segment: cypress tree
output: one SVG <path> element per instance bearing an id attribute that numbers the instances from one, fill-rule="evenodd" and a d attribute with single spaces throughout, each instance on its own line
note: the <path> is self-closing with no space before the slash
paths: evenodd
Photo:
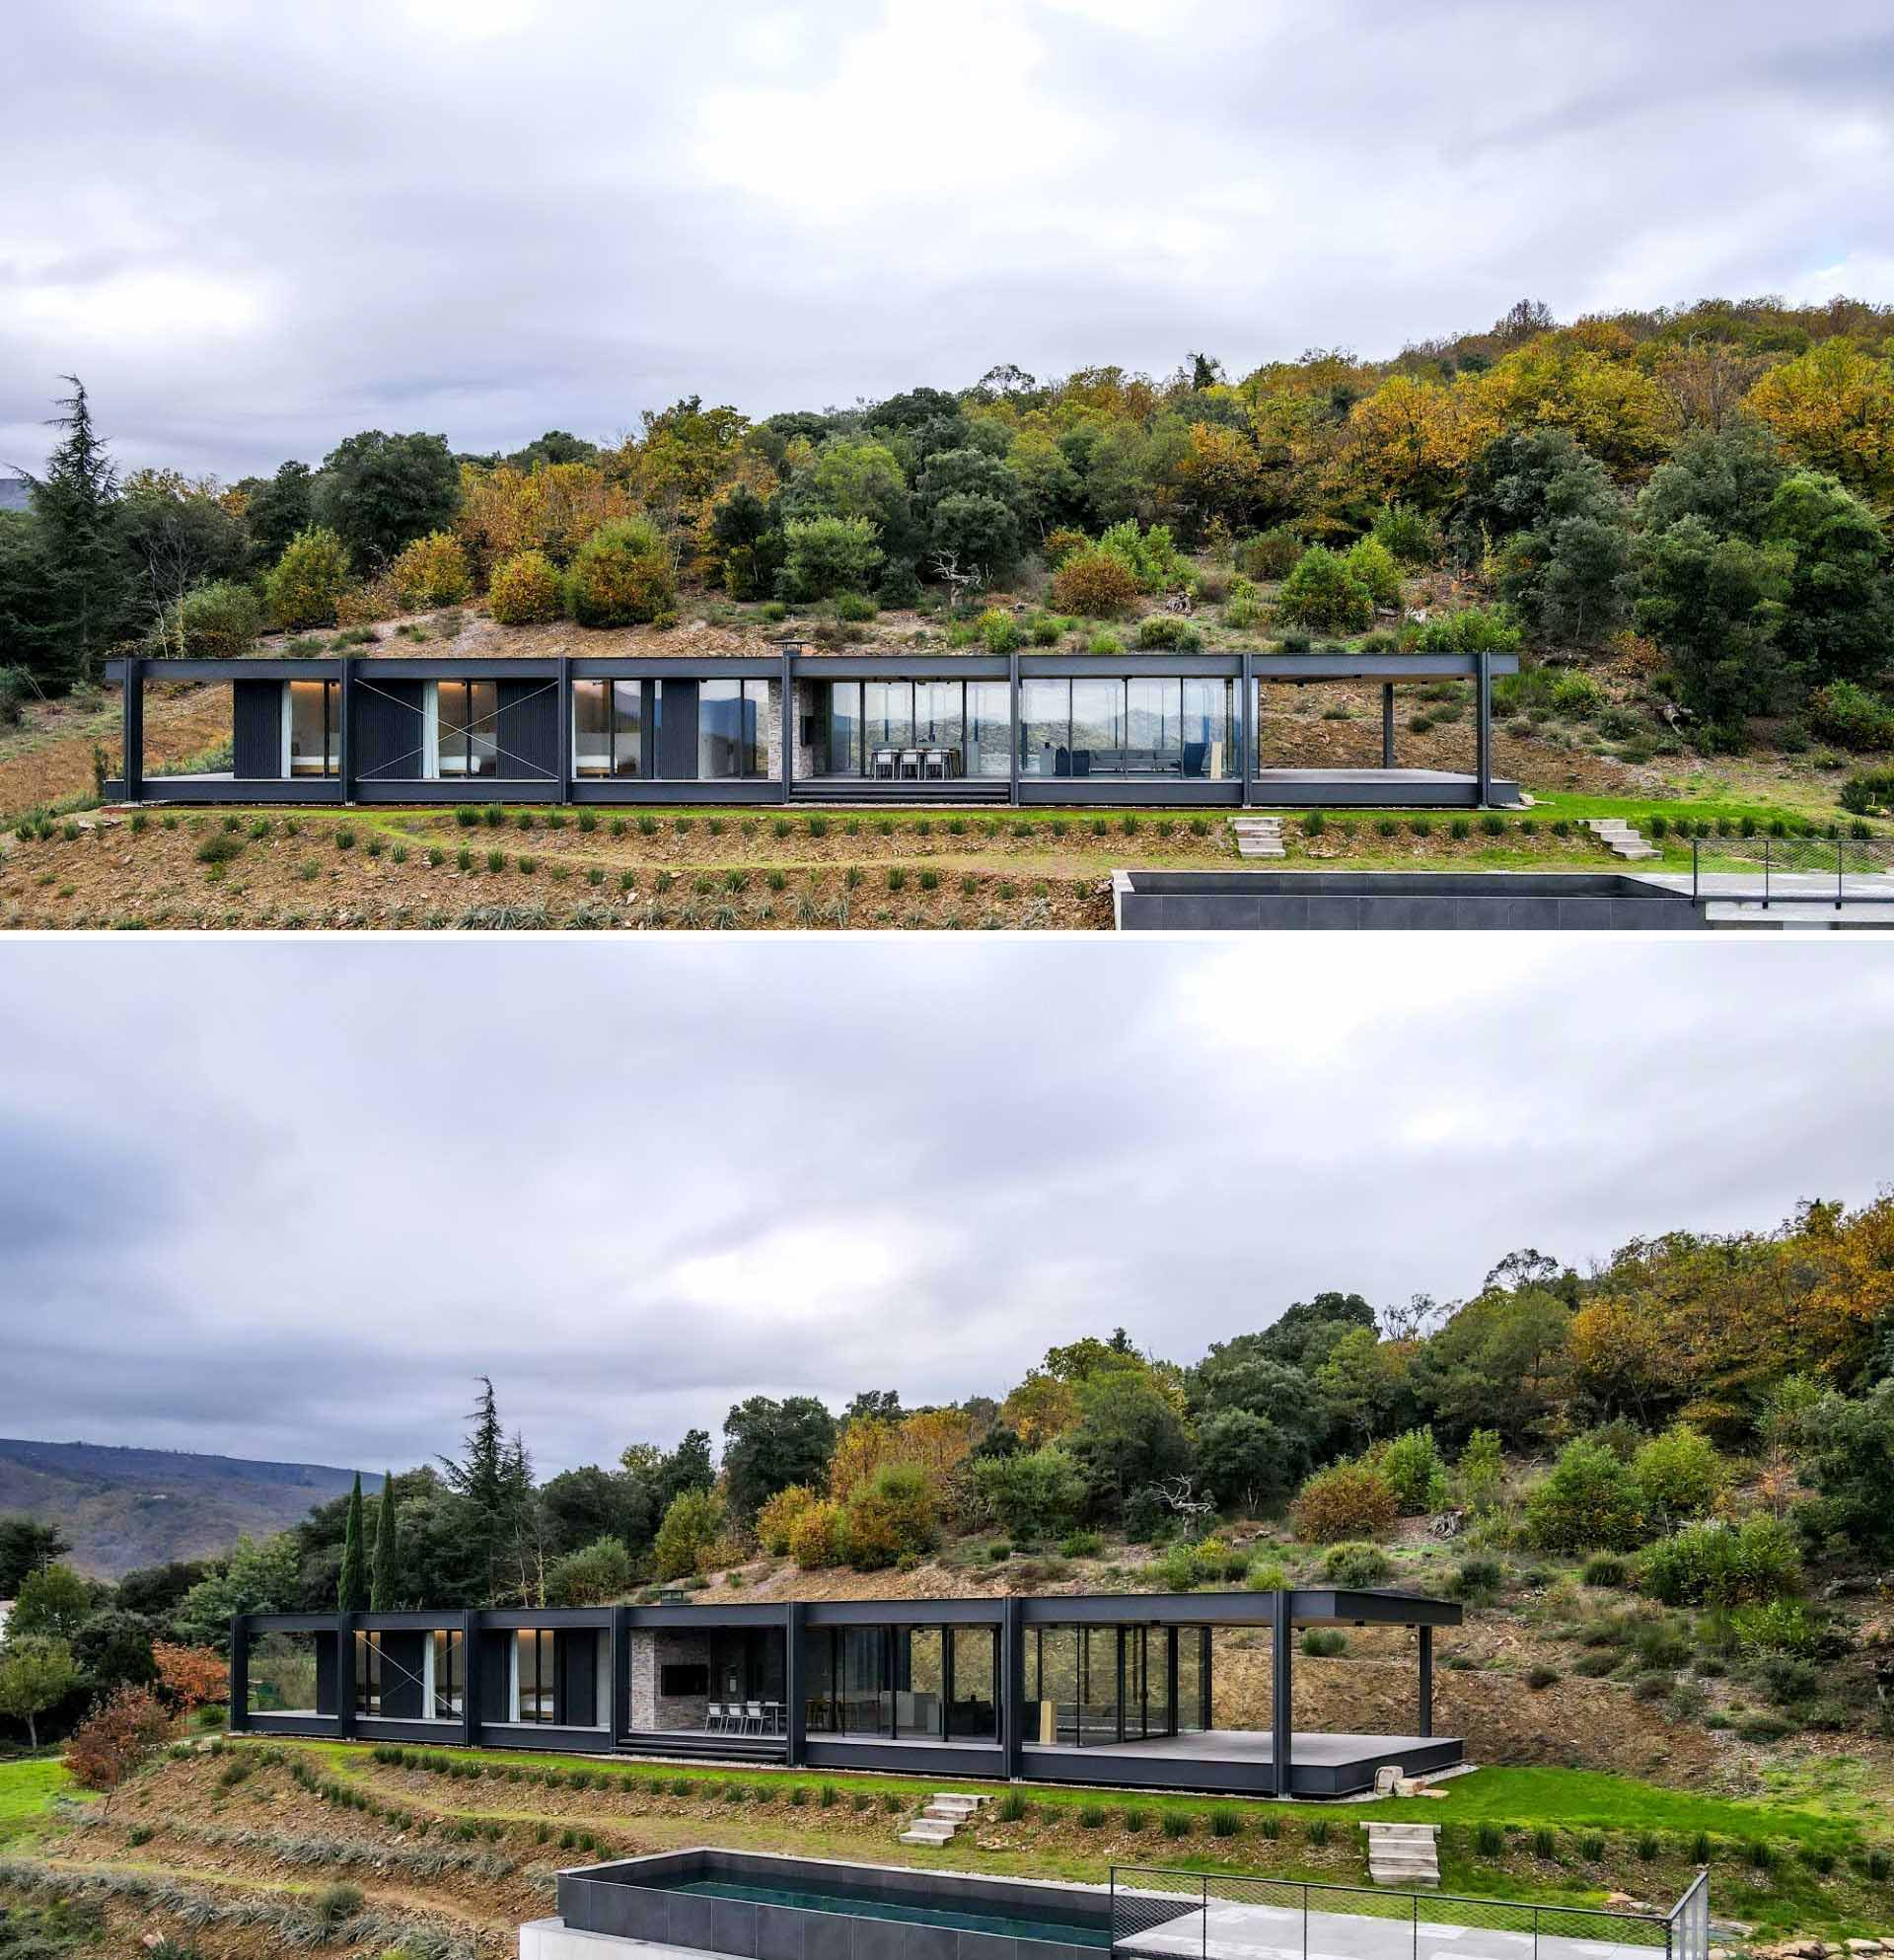
<path id="1" fill-rule="evenodd" d="M 378 1511 L 370 1586 L 370 1610 L 377 1612 L 398 1610 L 399 1557 L 396 1491 L 391 1471 L 385 1473 Z"/>
<path id="2" fill-rule="evenodd" d="M 360 1612 L 368 1607 L 368 1582 L 365 1562 L 363 1502 L 360 1476 L 356 1473 L 346 1514 L 344 1543 L 337 1584 L 337 1606 L 341 1612 Z"/>

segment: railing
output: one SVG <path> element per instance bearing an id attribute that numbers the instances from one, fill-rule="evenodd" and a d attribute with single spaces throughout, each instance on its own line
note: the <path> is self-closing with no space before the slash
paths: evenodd
<path id="1" fill-rule="evenodd" d="M 1759 900 L 1766 908 L 1776 900 L 1832 903 L 1837 909 L 1850 903 L 1894 902 L 1894 836 L 1835 838 L 1759 836 L 1751 838 L 1692 838 L 1692 899 Z M 1733 876 L 1748 882 L 1732 889 L 1718 882 L 1706 892 L 1703 880 L 1726 880 Z"/>
<path id="2" fill-rule="evenodd" d="M 1668 1915 L 1555 1906 L 1239 1875 L 1113 1865 L 1111 1875 L 1112 1951 L 1149 1960 L 1256 1960 L 1256 1955 L 1360 1955 L 1362 1960 L 1466 1960 L 1470 1952 L 1493 1960 L 1577 1960 L 1570 1942 L 1662 1952 L 1668 1960 L 1707 1960 L 1709 1945 L 1708 1874 L 1702 1872 Z"/>

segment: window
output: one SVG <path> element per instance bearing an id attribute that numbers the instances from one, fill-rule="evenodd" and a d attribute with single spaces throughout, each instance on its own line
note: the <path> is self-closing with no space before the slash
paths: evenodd
<path id="1" fill-rule="evenodd" d="M 817 757 L 818 772 L 859 776 L 863 771 L 862 683 L 856 682 L 822 683 L 826 700 L 825 731 Z"/>
<path id="2" fill-rule="evenodd" d="M 1071 682 L 1071 773 L 1075 776 L 1117 772 L 1123 767 L 1125 743 L 1125 683 L 1121 680 L 1084 679 Z"/>
<path id="3" fill-rule="evenodd" d="M 634 778 L 642 775 L 643 683 L 635 680 L 578 680 L 573 683 L 573 761 L 575 776 L 593 778 Z"/>
<path id="4" fill-rule="evenodd" d="M 1182 682 L 1182 763 L 1184 775 L 1222 780 L 1242 773 L 1236 723 L 1235 705 L 1236 682 L 1226 679 L 1187 679 Z"/>
<path id="5" fill-rule="evenodd" d="M 442 681 L 434 684 L 436 706 L 437 765 L 435 772 L 440 778 L 490 777 L 499 774 L 498 684 L 488 681 Z"/>
<path id="6" fill-rule="evenodd" d="M 340 721 L 339 681 L 294 681 L 286 684 L 287 761 L 286 773 L 293 777 L 329 777 L 339 773 Z"/>
<path id="7" fill-rule="evenodd" d="M 556 1718 L 556 1649 L 554 1633 L 549 1629 L 523 1629 L 518 1631 L 516 1641 L 517 1720 L 524 1722 L 553 1722 Z"/>
<path id="8" fill-rule="evenodd" d="M 997 1630 L 990 1627 L 957 1627 L 949 1630 L 949 1663 L 951 1678 L 947 1701 L 947 1738 L 989 1742 L 997 1739 Z"/>
<path id="9" fill-rule="evenodd" d="M 462 1630 L 436 1630 L 431 1636 L 431 1684 L 429 1698 L 430 1712 L 434 1719 L 457 1719 L 464 1711 L 465 1682 L 464 1635 Z"/>
<path id="10" fill-rule="evenodd" d="M 356 1711 L 359 1715 L 374 1716 L 380 1714 L 382 1706 L 383 1663 L 380 1633 L 372 1632 L 356 1632 L 355 1694 Z"/>
<path id="11" fill-rule="evenodd" d="M 715 680 L 698 683 L 698 743 L 697 773 L 700 780 L 766 775 L 767 681 Z"/>
<path id="12" fill-rule="evenodd" d="M 942 1733 L 945 1657 L 944 1632 L 938 1628 L 900 1629 L 895 1632 L 897 1673 L 895 1701 L 895 1722 L 897 1736 L 939 1737 Z"/>
<path id="13" fill-rule="evenodd" d="M 1071 682 L 1062 680 L 1027 679 L 1020 682 L 1020 751 L 1022 771 L 1028 775 L 1062 776 L 1071 774 Z"/>
<path id="14" fill-rule="evenodd" d="M 1011 709 L 1009 684 L 1003 681 L 967 682 L 965 714 L 966 740 L 964 773 L 970 776 L 1008 777 L 1010 772 Z"/>

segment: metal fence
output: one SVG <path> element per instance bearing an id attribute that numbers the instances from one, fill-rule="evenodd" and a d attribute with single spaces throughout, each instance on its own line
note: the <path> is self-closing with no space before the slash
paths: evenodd
<path id="1" fill-rule="evenodd" d="M 1894 901 L 1894 836 L 1831 837 L 1766 836 L 1698 838 L 1692 840 L 1693 899 L 1760 900 L 1766 907 L 1775 901 L 1831 902 L 1838 908 L 1850 903 Z"/>
<path id="2" fill-rule="evenodd" d="M 1708 1876 L 1701 1872 L 1678 1906 L 1665 1916 L 1258 1877 L 1114 1865 L 1111 1876 L 1112 1951 L 1149 1960 L 1602 1960 L 1636 1952 L 1662 1953 L 1670 1960 L 1707 1960 L 1709 1945 Z"/>

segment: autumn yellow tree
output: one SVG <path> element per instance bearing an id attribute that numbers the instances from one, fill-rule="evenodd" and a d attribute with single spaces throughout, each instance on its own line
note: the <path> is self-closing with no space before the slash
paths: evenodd
<path id="1" fill-rule="evenodd" d="M 1807 353 L 1771 370 L 1751 390 L 1745 405 L 1799 458 L 1834 474 L 1848 487 L 1884 509 L 1894 501 L 1894 361 L 1867 352 L 1848 338 L 1821 341 Z"/>
<path id="2" fill-rule="evenodd" d="M 1473 457 L 1499 429 L 1490 403 L 1472 387 L 1396 374 L 1352 407 L 1341 440 L 1340 465 L 1348 485 L 1371 503 L 1404 502 L 1428 511 L 1440 509 L 1462 491 Z"/>

